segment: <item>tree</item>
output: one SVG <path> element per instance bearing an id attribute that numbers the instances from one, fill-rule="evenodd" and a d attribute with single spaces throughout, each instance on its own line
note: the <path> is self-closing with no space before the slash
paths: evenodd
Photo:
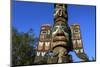
<path id="1" fill-rule="evenodd" d="M 30 33 L 33 34 L 35 33 L 31 30 L 31 32 L 23 33 L 25 32 L 18 32 L 18 30 L 13 27 L 12 30 L 12 64 L 13 66 L 24 65 L 28 65 L 33 64 L 34 59 L 35 55 L 35 51 L 36 52 L 33 46 L 31 45 L 34 45 L 34 38 L 35 40 L 34 35 L 30 35 Z"/>

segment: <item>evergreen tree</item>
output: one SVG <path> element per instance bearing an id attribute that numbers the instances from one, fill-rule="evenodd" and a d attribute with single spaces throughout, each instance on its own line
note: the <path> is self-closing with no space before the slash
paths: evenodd
<path id="1" fill-rule="evenodd" d="M 35 55 L 35 51 L 36 52 L 33 46 L 31 45 L 34 45 L 34 38 L 35 40 L 34 35 L 30 35 L 30 34 L 34 34 L 34 33 L 31 29 L 31 32 L 24 33 L 22 32 L 18 32 L 18 30 L 14 28 L 12 28 L 12 65 L 14 66 L 18 65 L 16 66 L 21 65 L 28 65 L 33 64 Z"/>

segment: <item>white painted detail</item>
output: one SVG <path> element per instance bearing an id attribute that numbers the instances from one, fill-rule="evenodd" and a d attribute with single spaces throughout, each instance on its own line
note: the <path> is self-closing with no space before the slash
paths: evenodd
<path id="1" fill-rule="evenodd" d="M 37 52 L 37 56 L 40 56 L 40 52 Z"/>
<path id="2" fill-rule="evenodd" d="M 58 63 L 62 63 L 62 57 L 59 57 L 58 59 Z"/>
<path id="3" fill-rule="evenodd" d="M 50 30 L 48 30 L 48 34 L 50 34 Z"/>
<path id="4" fill-rule="evenodd" d="M 44 56 L 45 54 L 45 52 L 41 52 L 41 55 Z"/>
<path id="5" fill-rule="evenodd" d="M 43 46 L 44 42 L 39 42 L 39 46 Z"/>
<path id="6" fill-rule="evenodd" d="M 59 10 L 58 9 L 54 15 L 55 16 L 58 14 Z"/>
<path id="7" fill-rule="evenodd" d="M 55 30 L 52 34 L 52 36 L 53 38 L 58 31 L 58 27 L 60 26 L 54 26 L 57 28 L 56 31 Z"/>
<path id="8" fill-rule="evenodd" d="M 80 30 L 76 29 L 75 28 L 74 33 L 79 33 L 79 31 Z"/>
<path id="9" fill-rule="evenodd" d="M 47 34 L 47 31 L 42 31 L 41 34 Z"/>
<path id="10" fill-rule="evenodd" d="M 42 29 L 45 29 L 43 26 Z"/>
<path id="11" fill-rule="evenodd" d="M 80 52 L 83 53 L 83 49 L 80 49 Z"/>
<path id="12" fill-rule="evenodd" d="M 45 42 L 45 46 L 49 46 L 50 44 L 50 42 Z"/>
<path id="13" fill-rule="evenodd" d="M 63 30 L 65 29 L 62 29 L 62 30 L 66 36 L 70 36 L 69 35 L 68 33 Z"/>
<path id="14" fill-rule="evenodd" d="M 81 45 L 81 40 L 77 40 L 78 45 Z"/>
<path id="15" fill-rule="evenodd" d="M 71 26 L 71 34 L 73 34 L 73 28 Z"/>
<path id="16" fill-rule="evenodd" d="M 75 45 L 76 41 L 77 40 L 73 40 L 73 44 Z"/>
<path id="17" fill-rule="evenodd" d="M 75 50 L 76 53 L 80 52 L 78 51 L 80 50 Z"/>

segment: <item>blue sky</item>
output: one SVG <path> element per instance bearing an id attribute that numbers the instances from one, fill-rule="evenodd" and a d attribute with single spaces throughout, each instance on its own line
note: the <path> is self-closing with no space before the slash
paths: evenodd
<path id="1" fill-rule="evenodd" d="M 21 32 L 27 32 L 30 28 L 34 29 L 35 34 L 38 38 L 40 31 L 40 29 L 41 25 L 47 23 L 45 24 L 49 24 L 53 25 L 54 19 L 53 21 L 53 16 L 54 8 L 53 4 L 47 3 L 27 2 L 19 2 L 14 1 L 12 4 L 12 26 L 13 26 L 19 30 Z M 68 14 L 68 22 L 69 26 L 72 24 L 76 23 L 80 25 L 81 29 L 82 38 L 83 42 L 83 46 L 86 54 L 88 55 L 90 60 L 91 60 L 93 56 L 95 59 L 95 48 L 96 50 L 95 43 L 95 23 L 96 25 L 95 19 L 96 21 L 95 16 L 96 18 L 95 13 L 95 6 L 88 6 L 76 5 L 68 4 L 68 10 L 67 8 Z M 74 57 L 72 58 L 76 61 L 80 61 L 79 60 L 72 51 L 71 55 L 72 54 Z"/>

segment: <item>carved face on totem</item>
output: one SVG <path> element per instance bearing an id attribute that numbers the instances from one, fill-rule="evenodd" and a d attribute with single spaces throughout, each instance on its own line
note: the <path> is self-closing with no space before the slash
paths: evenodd
<path id="1" fill-rule="evenodd" d="M 64 12 L 66 12 L 65 7 L 64 5 L 56 5 L 55 13 L 54 16 L 63 16 L 67 17 L 66 13 Z"/>
<path id="2" fill-rule="evenodd" d="M 64 57 L 66 52 L 67 52 L 67 48 L 69 40 L 69 33 L 67 23 L 67 18 L 66 20 L 67 16 L 65 8 L 65 5 L 61 4 L 58 5 L 56 5 L 55 9 L 54 20 L 54 24 L 52 32 L 52 46 L 53 52 L 57 54 L 58 59 L 58 63 L 59 63 L 63 62 L 63 58 L 61 57 Z"/>
<path id="3" fill-rule="evenodd" d="M 66 45 L 68 43 L 65 43 L 69 40 L 69 36 L 66 24 L 64 23 L 58 22 L 60 23 L 56 23 L 53 29 L 52 35 L 53 41 L 53 43 L 54 41 L 56 45 L 59 44 L 59 45 L 62 44 Z"/>

